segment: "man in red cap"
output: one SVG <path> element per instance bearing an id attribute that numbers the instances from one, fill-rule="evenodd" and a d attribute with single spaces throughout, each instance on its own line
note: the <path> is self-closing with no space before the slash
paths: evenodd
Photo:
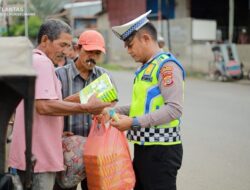
<path id="1" fill-rule="evenodd" d="M 96 62 L 101 58 L 102 53 L 105 53 L 105 44 L 103 36 L 98 32 L 94 30 L 87 30 L 80 35 L 76 49 L 79 55 L 75 62 L 72 61 L 71 63 L 64 66 L 56 69 L 56 73 L 58 77 L 62 84 L 62 92 L 63 98 L 76 93 L 100 76 L 104 73 L 108 72 L 103 68 L 96 66 Z M 78 135 L 82 136 L 87 137 L 89 133 L 92 119 L 90 114 L 84 114 L 86 113 L 69 116 L 70 117 L 65 117 L 64 124 L 64 129 L 65 133 L 70 134 Z M 85 178 L 81 183 L 82 190 L 87 190 L 87 181 Z M 56 184 L 57 187 L 53 189 L 62 189 Z M 78 187 L 74 187 L 69 190 L 74 190 Z"/>

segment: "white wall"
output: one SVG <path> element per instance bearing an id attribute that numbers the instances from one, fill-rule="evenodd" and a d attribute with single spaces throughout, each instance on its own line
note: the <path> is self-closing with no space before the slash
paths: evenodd
<path id="1" fill-rule="evenodd" d="M 216 20 L 206 20 L 196 19 L 192 19 L 192 39 L 195 40 L 203 40 L 215 41 L 216 39 L 216 33 L 217 25 Z"/>

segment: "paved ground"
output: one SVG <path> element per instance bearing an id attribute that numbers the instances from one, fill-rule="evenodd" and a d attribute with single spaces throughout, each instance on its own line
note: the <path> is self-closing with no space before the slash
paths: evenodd
<path id="1" fill-rule="evenodd" d="M 224 189 L 231 190 L 250 190 L 250 162 L 250 140 L 249 136 L 250 132 L 250 85 L 249 81 L 237 83 L 223 83 L 194 80 L 188 80 L 186 93 L 184 117 L 183 138 L 185 151 L 182 170 L 180 172 L 180 177 L 178 183 L 181 190 L 220 190 Z"/>

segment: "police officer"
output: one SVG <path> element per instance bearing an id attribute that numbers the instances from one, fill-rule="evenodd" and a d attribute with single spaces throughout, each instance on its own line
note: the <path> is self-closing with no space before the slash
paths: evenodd
<path id="1" fill-rule="evenodd" d="M 144 14 L 124 25 L 112 27 L 113 32 L 122 40 L 123 40 L 128 53 L 135 61 L 143 64 L 135 73 L 133 88 L 132 103 L 128 106 L 115 107 L 115 111 L 119 114 L 119 121 L 111 121 L 111 125 L 122 131 L 128 130 L 127 137 L 130 141 L 134 143 L 134 158 L 133 163 L 136 179 L 135 190 L 176 190 L 176 180 L 178 169 L 181 167 L 183 151 L 180 133 L 180 119 L 182 115 L 183 105 L 183 95 L 184 79 L 185 73 L 183 68 L 176 58 L 171 54 L 164 53 L 159 47 L 157 41 L 157 32 L 155 28 L 146 17 L 151 11 Z"/>

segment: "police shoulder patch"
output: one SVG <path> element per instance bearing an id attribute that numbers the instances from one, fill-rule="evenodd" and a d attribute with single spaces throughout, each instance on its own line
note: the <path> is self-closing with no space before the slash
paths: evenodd
<path id="1" fill-rule="evenodd" d="M 164 65 L 161 69 L 160 73 L 163 81 L 163 85 L 166 87 L 167 87 L 173 84 L 174 83 L 173 76 L 173 70 L 174 70 L 173 66 L 169 65 Z"/>

